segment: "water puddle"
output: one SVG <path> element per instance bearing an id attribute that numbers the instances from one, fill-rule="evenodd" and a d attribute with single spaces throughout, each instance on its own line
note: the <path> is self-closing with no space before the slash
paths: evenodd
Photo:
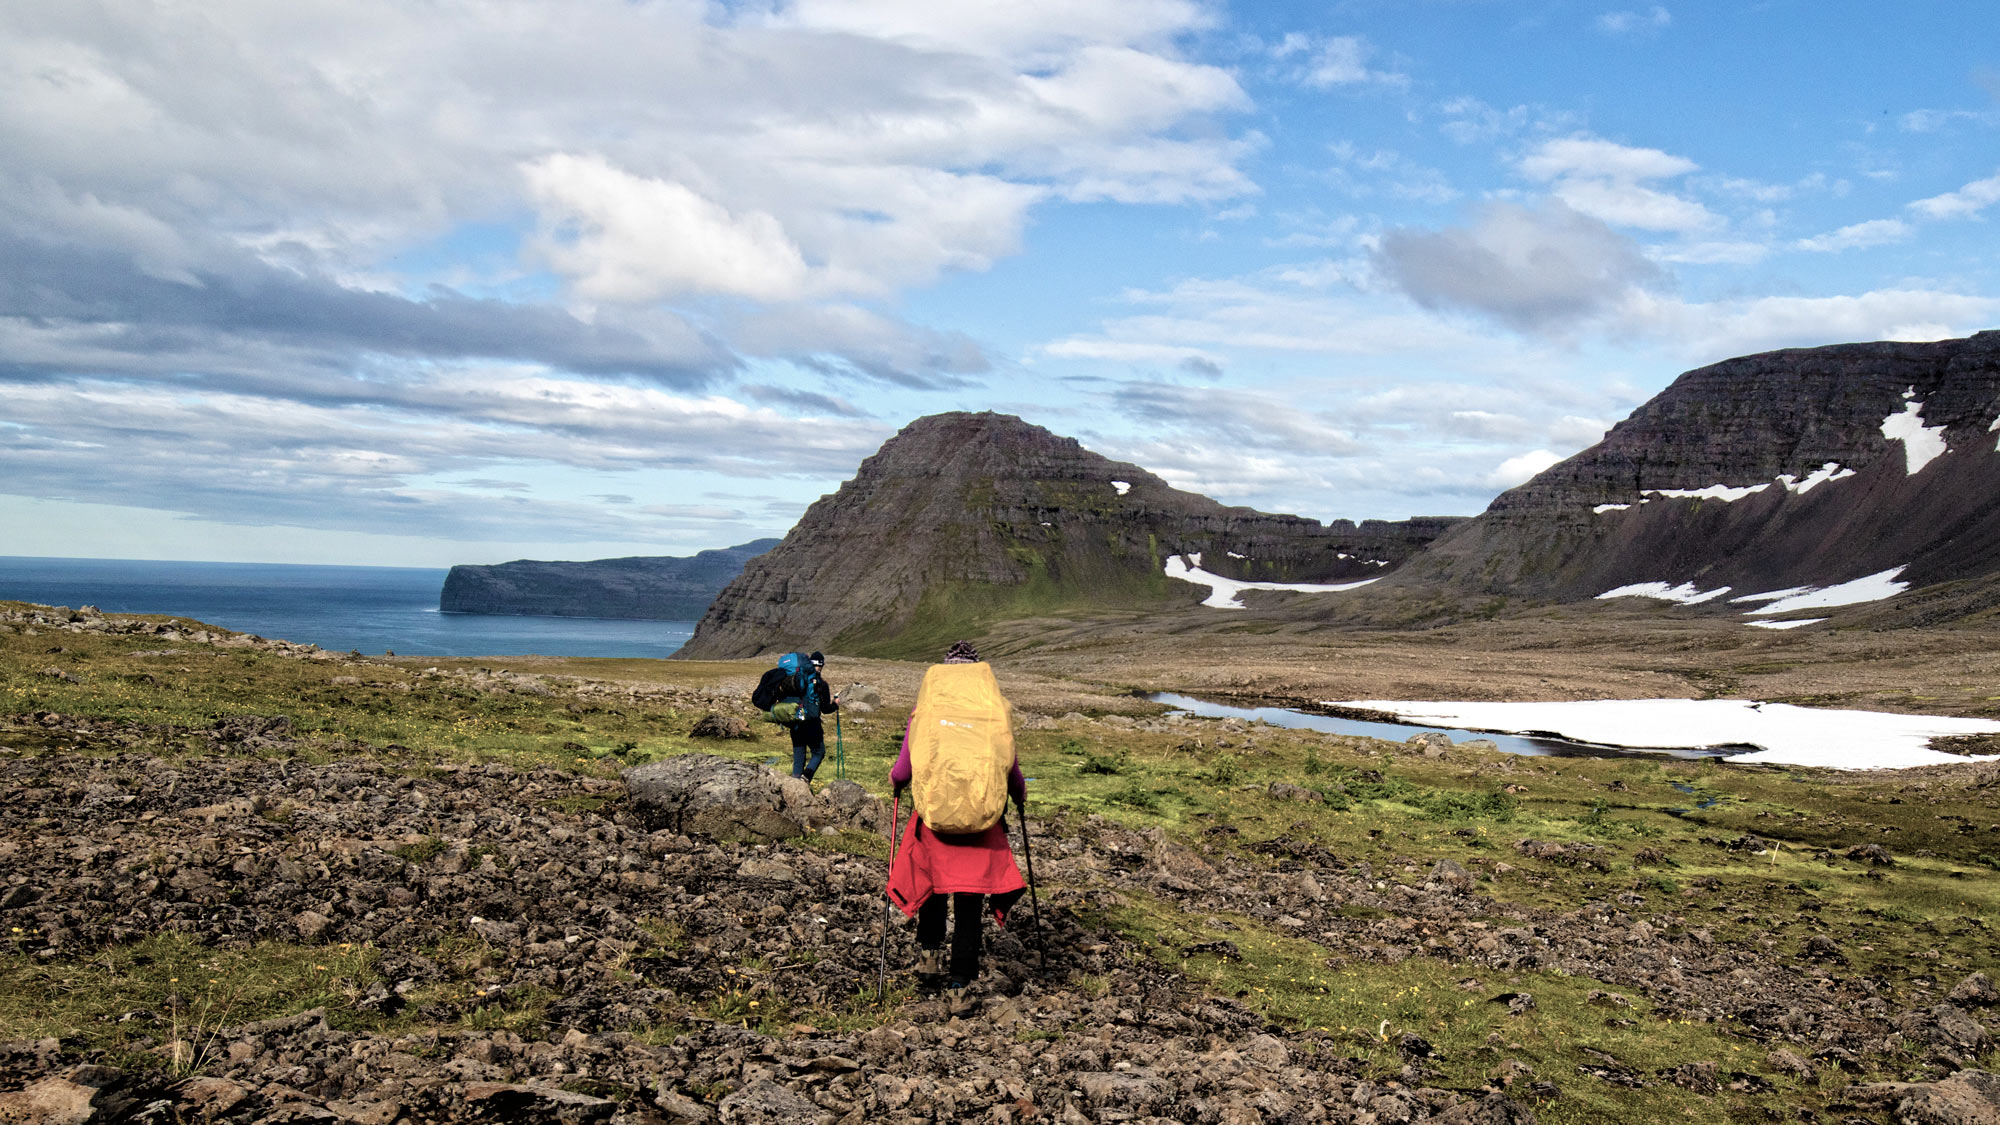
<path id="1" fill-rule="evenodd" d="M 1694 805 L 1695 809 L 1705 810 L 1715 806 L 1727 798 L 1720 795 L 1708 795 Z M 1672 788 L 1686 794 L 1695 795 L 1698 791 L 1695 787 L 1686 783 L 1677 781 L 1671 783 Z M 1685 809 L 1670 810 L 1678 813 L 1689 811 Z"/>
<path id="2" fill-rule="evenodd" d="M 1755 748 L 1748 746 L 1688 748 L 1633 748 L 1578 742 L 1547 736 L 1488 732 L 1415 724 L 1370 721 L 1276 707 L 1241 707 L 1215 703 L 1176 693 L 1150 693 L 1145 698 L 1197 716 L 1261 721 L 1279 727 L 1375 738 L 1400 743 L 1420 732 L 1440 731 L 1456 742 L 1481 738 L 1495 743 L 1502 752 L 1525 756 L 1616 758 L 1627 757 L 1721 758 Z"/>

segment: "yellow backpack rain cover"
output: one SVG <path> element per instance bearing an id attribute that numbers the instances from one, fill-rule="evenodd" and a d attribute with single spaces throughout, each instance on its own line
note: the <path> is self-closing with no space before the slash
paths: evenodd
<path id="1" fill-rule="evenodd" d="M 953 834 L 980 832 L 1003 820 L 1008 799 L 1007 776 L 1016 759 L 1007 700 L 1002 696 L 989 663 L 935 664 L 925 674 L 909 726 L 914 810 L 934 832 Z"/>

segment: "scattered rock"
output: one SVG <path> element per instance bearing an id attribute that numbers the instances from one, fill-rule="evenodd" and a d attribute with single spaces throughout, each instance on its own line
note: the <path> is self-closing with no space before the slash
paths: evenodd
<path id="1" fill-rule="evenodd" d="M 2000 1120 L 2000 1076 L 1986 1071 L 1967 1069 L 1935 1083 L 1874 1083 L 1849 1086 L 1845 1094 L 1859 1106 L 1879 1111 L 1893 1111 L 1898 1125 L 1993 1125 Z"/>
<path id="2" fill-rule="evenodd" d="M 1540 859 L 1566 866 L 1585 867 L 1604 872 L 1610 871 L 1610 863 L 1605 846 L 1579 842 L 1563 843 L 1523 839 L 1515 845 L 1517 852 L 1530 858 Z"/>
<path id="3" fill-rule="evenodd" d="M 97 1115 L 93 1103 L 98 1090 L 60 1078 L 50 1077 L 42 1079 L 19 1091 L 0 1093 L 0 1121 L 21 1123 L 25 1125 L 86 1125 Z"/>
<path id="4" fill-rule="evenodd" d="M 693 725 L 688 735 L 693 738 L 731 740 L 748 740 L 757 737 L 745 720 L 736 716 L 727 716 L 714 712 L 708 712 Z"/>
<path id="5" fill-rule="evenodd" d="M 837 779 L 826 786 L 818 796 L 818 806 L 811 819 L 814 824 L 856 828 L 886 834 L 889 828 L 889 813 L 883 802 L 853 779 Z"/>
<path id="6" fill-rule="evenodd" d="M 555 1120 L 570 1125 L 609 1120 L 617 1111 L 618 1103 L 609 1099 L 573 1092 L 550 1086 L 488 1082 L 467 1083 L 464 1095 L 466 1103 L 487 1118 L 509 1122 Z"/>
<path id="7" fill-rule="evenodd" d="M 1428 758 L 1446 758 L 1453 744 L 1449 736 L 1437 731 L 1424 731 L 1412 736 L 1404 742 L 1406 746 Z"/>
<path id="8" fill-rule="evenodd" d="M 2000 992 L 1985 972 L 1974 972 L 1958 983 L 1948 994 L 1947 999 L 1954 1004 L 1968 1006 L 1988 1006 L 2000 1004 Z"/>
<path id="9" fill-rule="evenodd" d="M 769 1080 L 760 1079 L 722 1098 L 717 1107 L 720 1125 L 798 1125 L 805 1122 L 830 1123 L 836 1120 L 836 1115 L 821 1109 L 818 1105 L 800 1094 Z"/>
<path id="10" fill-rule="evenodd" d="M 315 910 L 305 910 L 296 915 L 293 921 L 293 928 L 301 940 L 308 943 L 315 943 L 323 941 L 332 923 L 331 918 Z"/>
<path id="11" fill-rule="evenodd" d="M 806 834 L 813 804 L 811 791 L 802 779 L 787 777 L 760 766 L 703 754 L 690 754 L 626 770 L 621 775 L 632 797 L 663 828 L 717 840 L 779 840 Z"/>
<path id="12" fill-rule="evenodd" d="M 1449 859 L 1440 859 L 1434 865 L 1429 874 L 1428 885 L 1455 893 L 1464 894 L 1473 893 L 1477 887 L 1476 879 L 1461 864 Z"/>
<path id="13" fill-rule="evenodd" d="M 1807 1059 L 1788 1049 L 1781 1047 L 1774 1047 L 1767 1053 L 1766 1060 L 1772 1067 L 1785 1074 L 1797 1077 L 1808 1083 L 1817 1082 L 1818 1070 Z"/>
<path id="14" fill-rule="evenodd" d="M 1843 854 L 1847 859 L 1859 860 L 1875 866 L 1893 866 L 1895 861 L 1889 852 L 1880 844 L 1870 843 L 1851 846 Z"/>

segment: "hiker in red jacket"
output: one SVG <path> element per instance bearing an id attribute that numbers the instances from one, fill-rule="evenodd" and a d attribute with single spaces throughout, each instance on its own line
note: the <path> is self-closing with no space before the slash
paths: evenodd
<path id="1" fill-rule="evenodd" d="M 944 952 L 947 906 L 955 916 L 948 967 L 950 988 L 959 996 L 979 974 L 982 942 L 981 908 L 989 904 L 999 925 L 1027 887 L 1010 848 L 1004 817 L 984 831 L 959 835 L 931 831 L 913 810 L 897 851 L 886 892 L 905 913 L 917 918 L 918 983 L 925 990 L 935 990 L 946 981 L 947 964 Z M 914 779 L 908 728 L 900 755 L 889 776 L 898 799 Z M 1007 788 L 1012 799 L 1025 806 L 1025 779 L 1016 760 L 1007 773 Z M 978 663 L 978 655 L 967 642 L 953 643 L 943 663 Z"/>

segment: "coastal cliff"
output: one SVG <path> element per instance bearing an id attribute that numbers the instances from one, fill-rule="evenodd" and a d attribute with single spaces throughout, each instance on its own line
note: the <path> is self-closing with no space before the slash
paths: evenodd
<path id="1" fill-rule="evenodd" d="M 703 616 L 718 593 L 743 570 L 745 563 L 776 546 L 780 540 L 767 538 L 732 547 L 702 551 L 690 557 L 640 556 L 589 561 L 522 560 L 492 565 L 462 565 L 451 567 L 439 598 L 442 612 L 457 613 L 655 620 L 694 620 Z"/>

